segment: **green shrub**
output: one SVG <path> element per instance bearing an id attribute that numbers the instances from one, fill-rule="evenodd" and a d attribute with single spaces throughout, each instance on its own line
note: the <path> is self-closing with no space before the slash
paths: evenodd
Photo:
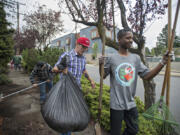
<path id="1" fill-rule="evenodd" d="M 0 74 L 8 74 L 9 70 L 7 70 L 8 68 L 8 66 L 4 66 L 0 65 Z"/>
<path id="2" fill-rule="evenodd" d="M 2 1 L 0 1 L 0 66 L 1 74 L 2 72 L 1 68 L 6 68 L 8 63 L 11 59 L 13 55 L 13 46 L 14 44 L 13 39 L 14 31 L 11 26 L 11 22 L 10 24 L 6 17 L 7 15 L 6 11 L 4 10 L 6 9 L 4 5 L 4 2 Z"/>
<path id="3" fill-rule="evenodd" d="M 23 50 L 22 55 L 23 58 L 22 65 L 26 72 L 29 73 L 32 71 L 35 65 L 38 61 L 43 61 L 49 63 L 53 68 L 56 62 L 57 62 L 59 57 L 64 51 L 63 49 L 53 48 L 46 48 L 46 50 L 44 51 L 39 51 L 35 49 L 29 49 Z M 59 75 L 56 75 L 53 80 L 54 84 L 55 83 L 59 80 Z"/>
<path id="4" fill-rule="evenodd" d="M 34 49 L 27 49 L 23 50 L 22 54 L 23 60 L 22 65 L 23 67 L 28 73 L 31 72 L 34 66 L 40 59 L 40 57 L 38 53 L 38 50 Z"/>
<path id="5" fill-rule="evenodd" d="M 138 121 L 139 127 L 139 131 L 137 135 L 157 135 L 156 129 L 155 128 L 152 122 L 153 121 L 150 121 L 146 119 L 141 115 L 139 117 L 139 123 Z"/>
<path id="6" fill-rule="evenodd" d="M 0 65 L 0 85 L 2 85 L 12 83 L 12 82 L 8 77 L 7 75 L 9 71 L 7 67 L 8 66 L 4 66 Z"/>
<path id="7" fill-rule="evenodd" d="M 90 84 L 88 80 L 83 76 L 81 80 L 81 83 L 84 95 L 86 100 L 89 107 L 90 113 L 91 113 L 91 117 L 96 120 L 98 116 L 98 111 L 99 99 L 98 101 L 99 93 L 99 86 L 100 88 L 99 84 L 96 84 L 96 88 L 94 89 L 92 89 Z M 103 87 L 102 104 L 101 119 L 100 123 L 105 130 L 109 131 L 110 129 L 110 105 L 109 107 L 110 95 L 109 86 L 105 85 Z"/>
<path id="8" fill-rule="evenodd" d="M 8 67 L 7 69 L 7 67 L 8 61 L 9 63 L 13 55 L 13 47 L 14 43 L 13 40 L 14 30 L 12 28 L 11 23 L 9 23 L 9 22 L 6 18 L 7 14 L 5 10 L 6 9 L 4 5 L 4 2 L 2 1 L 0 1 L 0 84 L 4 84 L 5 82 L 5 84 L 9 82 L 7 77 L 6 75 Z"/>
<path id="9" fill-rule="evenodd" d="M 41 52 L 35 49 L 27 49 L 23 50 L 22 55 L 23 59 L 22 64 L 23 67 L 28 73 L 32 71 L 35 64 L 39 61 L 43 61 L 48 63 L 53 67 L 56 62 L 57 62 L 59 57 L 63 52 L 63 50 L 62 49 L 54 48 L 48 48 L 44 51 L 41 51 Z"/>
<path id="10" fill-rule="evenodd" d="M 7 75 L 5 74 L 0 74 L 0 85 L 12 83 L 11 79 L 10 81 Z"/>
<path id="11" fill-rule="evenodd" d="M 42 53 L 41 60 L 46 62 L 50 64 L 52 66 L 54 66 L 57 61 L 58 61 L 59 57 L 64 51 L 63 49 L 55 48 L 48 48 Z"/>
<path id="12" fill-rule="evenodd" d="M 53 79 L 53 83 L 56 84 L 59 80 L 60 77 L 58 73 L 57 75 L 55 75 Z"/>
<path id="13" fill-rule="evenodd" d="M 143 101 L 139 98 L 141 97 L 135 97 L 135 101 L 137 106 L 138 112 L 139 113 L 143 113 L 145 110 L 144 106 L 145 108 Z"/>
<path id="14" fill-rule="evenodd" d="M 94 61 L 97 57 L 98 49 L 98 43 L 95 42 L 92 47 L 92 58 Z"/>
<path id="15" fill-rule="evenodd" d="M 93 119 L 96 120 L 98 115 L 98 111 L 99 99 L 98 101 L 99 93 L 99 84 L 96 84 L 96 88 L 94 89 L 92 89 L 90 84 L 88 80 L 83 76 L 81 80 L 82 89 L 84 94 L 85 99 L 89 107 L 90 112 Z M 137 121 L 139 126 L 139 130 L 138 135 L 158 135 L 157 129 L 159 129 L 156 127 L 159 127 L 159 123 L 146 120 L 146 119 L 140 114 L 144 112 L 144 104 L 140 99 L 139 97 L 135 97 L 135 100 L 139 114 L 139 120 Z M 106 85 L 103 86 L 102 105 L 101 119 L 100 123 L 103 128 L 107 131 L 110 131 L 110 93 L 110 87 Z M 124 131 L 125 126 L 124 120 L 122 126 L 122 131 Z"/>

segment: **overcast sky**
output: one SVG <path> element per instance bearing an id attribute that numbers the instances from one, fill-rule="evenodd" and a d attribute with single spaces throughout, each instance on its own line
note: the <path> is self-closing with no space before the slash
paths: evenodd
<path id="1" fill-rule="evenodd" d="M 152 23 L 148 25 L 148 29 L 145 33 L 146 39 L 146 46 L 150 48 L 155 47 L 156 43 L 157 36 L 158 36 L 164 26 L 167 24 L 168 21 L 167 12 L 166 15 L 163 16 L 162 19 L 156 20 Z M 20 5 L 20 12 L 22 13 L 26 13 L 32 11 L 30 10 L 35 10 L 38 6 L 38 4 L 34 1 L 36 0 L 18 0 L 18 1 L 27 5 L 23 6 L 25 5 Z M 75 23 L 71 21 L 70 17 L 64 15 L 63 18 L 64 22 L 64 26 L 65 32 L 61 34 L 67 34 L 73 32 L 75 32 Z M 57 11 L 59 10 L 59 8 L 57 4 L 58 2 L 58 0 L 38 0 L 39 3 L 42 4 L 46 5 L 47 7 Z M 173 20 L 174 22 L 174 18 L 177 2 L 178 0 L 171 0 L 173 1 L 172 6 L 172 22 Z M 178 36 L 179 35 L 180 37 L 180 12 L 178 18 L 176 30 Z M 120 21 L 116 20 L 116 24 L 120 29 L 122 26 Z M 88 27 L 80 24 L 78 24 L 78 28 L 80 29 L 86 27 Z M 23 16 L 21 14 L 20 18 L 22 21 Z M 20 25 L 24 24 L 23 23 L 21 20 Z M 173 22 L 172 23 L 173 26 Z M 118 16 L 117 17 L 118 19 Z"/>

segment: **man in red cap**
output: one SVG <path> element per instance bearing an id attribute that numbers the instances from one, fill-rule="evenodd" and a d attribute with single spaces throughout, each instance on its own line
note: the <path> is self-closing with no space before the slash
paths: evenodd
<path id="1" fill-rule="evenodd" d="M 80 82 L 82 74 L 84 74 L 86 78 L 90 81 L 92 88 L 95 88 L 95 82 L 90 78 L 86 69 L 86 60 L 84 55 L 82 54 L 87 51 L 89 46 L 90 46 L 90 40 L 88 38 L 84 37 L 81 37 L 77 39 L 77 43 L 76 48 L 68 52 L 64 52 L 59 58 L 59 59 L 55 65 L 53 69 L 53 72 L 60 72 L 66 74 L 67 72 L 71 72 L 76 79 L 78 84 L 81 86 Z M 58 66 L 65 58 L 66 63 L 64 68 L 62 69 L 61 70 Z M 63 135 L 71 135 L 71 133 L 69 132 L 67 133 L 60 134 Z"/>

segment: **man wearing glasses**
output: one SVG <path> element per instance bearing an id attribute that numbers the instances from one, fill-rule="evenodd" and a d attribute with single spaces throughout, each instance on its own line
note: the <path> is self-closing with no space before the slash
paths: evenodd
<path id="1" fill-rule="evenodd" d="M 84 74 L 86 78 L 90 81 L 92 88 L 95 88 L 95 82 L 90 78 L 86 69 L 86 59 L 84 55 L 82 54 L 87 51 L 89 46 L 90 46 L 90 40 L 88 38 L 84 37 L 81 37 L 76 40 L 77 44 L 75 48 L 69 52 L 64 52 L 59 58 L 59 59 L 55 65 L 53 69 L 53 72 L 63 72 L 65 75 L 67 72 L 71 72 L 76 79 L 78 84 L 81 86 L 80 82 L 82 74 Z M 58 69 L 58 65 L 60 64 L 64 57 L 68 57 L 67 63 L 66 64 L 67 68 L 60 70 Z M 67 133 L 60 134 L 63 135 L 71 135 L 71 133 L 69 132 Z"/>

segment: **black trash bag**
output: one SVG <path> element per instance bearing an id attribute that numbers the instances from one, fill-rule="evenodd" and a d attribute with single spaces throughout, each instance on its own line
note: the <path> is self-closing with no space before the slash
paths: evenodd
<path id="1" fill-rule="evenodd" d="M 41 112 L 44 119 L 48 125 L 50 127 L 56 131 L 63 133 L 70 131 L 75 132 L 84 130 L 88 125 L 90 118 L 90 114 L 88 108 L 84 99 L 83 94 L 76 80 L 70 72 L 66 73 L 68 74 L 63 74 L 61 78 L 51 90 L 47 95 L 47 98 L 45 103 L 42 107 L 42 108 Z"/>

